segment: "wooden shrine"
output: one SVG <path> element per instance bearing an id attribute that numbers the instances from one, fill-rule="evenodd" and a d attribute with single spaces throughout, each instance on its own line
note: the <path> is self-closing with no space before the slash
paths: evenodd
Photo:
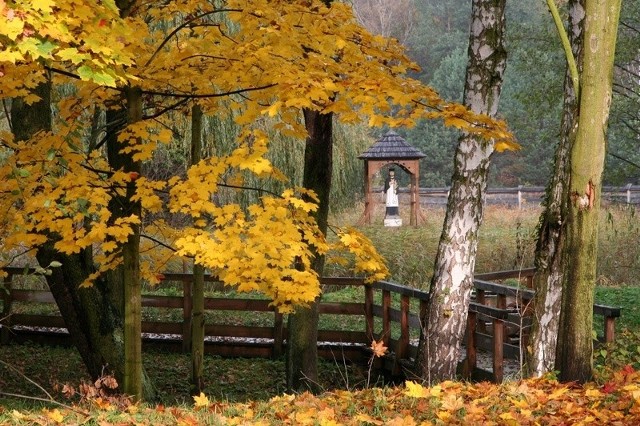
<path id="1" fill-rule="evenodd" d="M 406 172 L 410 175 L 410 225 L 414 226 L 418 226 L 419 208 L 420 203 L 419 192 L 419 160 L 427 156 L 408 143 L 399 135 L 395 132 L 391 130 L 358 157 L 364 160 L 365 174 L 365 210 L 360 222 L 364 224 L 371 224 L 371 217 L 374 206 L 373 195 L 371 183 L 374 175 L 387 165 L 395 165 Z"/>

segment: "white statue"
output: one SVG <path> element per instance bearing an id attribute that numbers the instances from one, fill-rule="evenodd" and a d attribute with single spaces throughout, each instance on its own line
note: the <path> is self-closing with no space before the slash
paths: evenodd
<path id="1" fill-rule="evenodd" d="M 395 177 L 395 170 L 392 168 L 389 169 L 389 174 L 386 180 L 384 189 L 385 193 L 385 203 L 386 207 L 385 216 L 385 226 L 401 226 L 402 221 L 399 216 L 398 186 L 398 183 Z"/>

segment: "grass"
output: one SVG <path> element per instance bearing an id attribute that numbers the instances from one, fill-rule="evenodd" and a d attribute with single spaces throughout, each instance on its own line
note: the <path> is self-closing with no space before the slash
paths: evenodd
<path id="1" fill-rule="evenodd" d="M 34 344 L 12 344 L 0 346 L 0 392 L 47 398 L 46 394 L 32 382 L 35 382 L 59 401 L 65 401 L 66 397 L 61 393 L 65 384 L 76 386 L 83 381 L 89 382 L 89 377 L 76 350 L 72 348 L 45 346 Z M 241 402 L 265 400 L 285 392 L 285 359 L 224 358 L 207 355 L 205 359 L 205 392 L 210 398 L 220 401 Z M 190 355 L 147 350 L 143 353 L 143 360 L 146 371 L 157 388 L 158 402 L 165 405 L 189 404 L 193 401 L 189 393 Z M 345 365 L 338 355 L 336 361 L 322 360 L 319 365 L 319 386 L 325 390 L 362 388 L 366 382 L 366 371 L 355 365 Z M 0 395 L 0 407 L 20 409 L 26 402 L 18 398 L 4 398 Z"/>

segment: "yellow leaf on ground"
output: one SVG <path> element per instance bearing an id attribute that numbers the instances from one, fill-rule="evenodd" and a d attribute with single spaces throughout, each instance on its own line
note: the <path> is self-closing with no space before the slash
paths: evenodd
<path id="1" fill-rule="evenodd" d="M 204 407 L 209 406 L 210 402 L 207 396 L 202 392 L 197 396 L 193 396 L 194 402 L 195 407 Z"/>
<path id="2" fill-rule="evenodd" d="M 405 384 L 406 388 L 404 394 L 410 397 L 417 398 L 424 398 L 429 396 L 429 389 L 424 387 L 420 384 L 412 381 L 406 381 Z"/>
<path id="3" fill-rule="evenodd" d="M 49 411 L 50 410 L 45 410 L 45 412 L 48 418 L 49 418 L 57 423 L 62 423 L 64 419 L 64 415 L 57 409 L 56 409 Z"/>
<path id="4" fill-rule="evenodd" d="M 379 420 L 376 419 L 367 414 L 363 413 L 359 413 L 355 418 L 355 420 L 359 423 L 364 423 L 376 425 L 383 425 L 384 423 L 383 421 Z"/>

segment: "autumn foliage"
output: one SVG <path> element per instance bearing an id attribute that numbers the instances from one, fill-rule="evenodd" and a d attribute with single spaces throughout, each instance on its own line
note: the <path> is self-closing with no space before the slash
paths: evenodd
<path id="1" fill-rule="evenodd" d="M 511 382 L 500 385 L 486 383 L 444 382 L 430 388 L 411 381 L 394 388 L 374 388 L 357 391 L 335 391 L 316 396 L 308 393 L 278 396 L 266 401 L 254 401 L 246 403 L 231 403 L 211 400 L 204 394 L 194 396 L 192 408 L 134 405 L 121 397 L 112 397 L 100 392 L 101 383 L 92 387 L 82 386 L 79 391 L 85 393 L 81 405 L 43 410 L 39 412 L 3 411 L 0 407 L 0 418 L 11 424 L 76 424 L 94 422 L 104 425 L 127 424 L 149 425 L 154 424 L 196 425 L 201 424 L 250 425 L 294 424 L 299 425 L 434 425 L 441 424 L 528 425 L 605 424 L 634 425 L 640 423 L 640 374 L 628 366 L 614 374 L 606 384 L 589 383 L 584 385 L 562 384 L 550 378 L 542 378 Z"/>

